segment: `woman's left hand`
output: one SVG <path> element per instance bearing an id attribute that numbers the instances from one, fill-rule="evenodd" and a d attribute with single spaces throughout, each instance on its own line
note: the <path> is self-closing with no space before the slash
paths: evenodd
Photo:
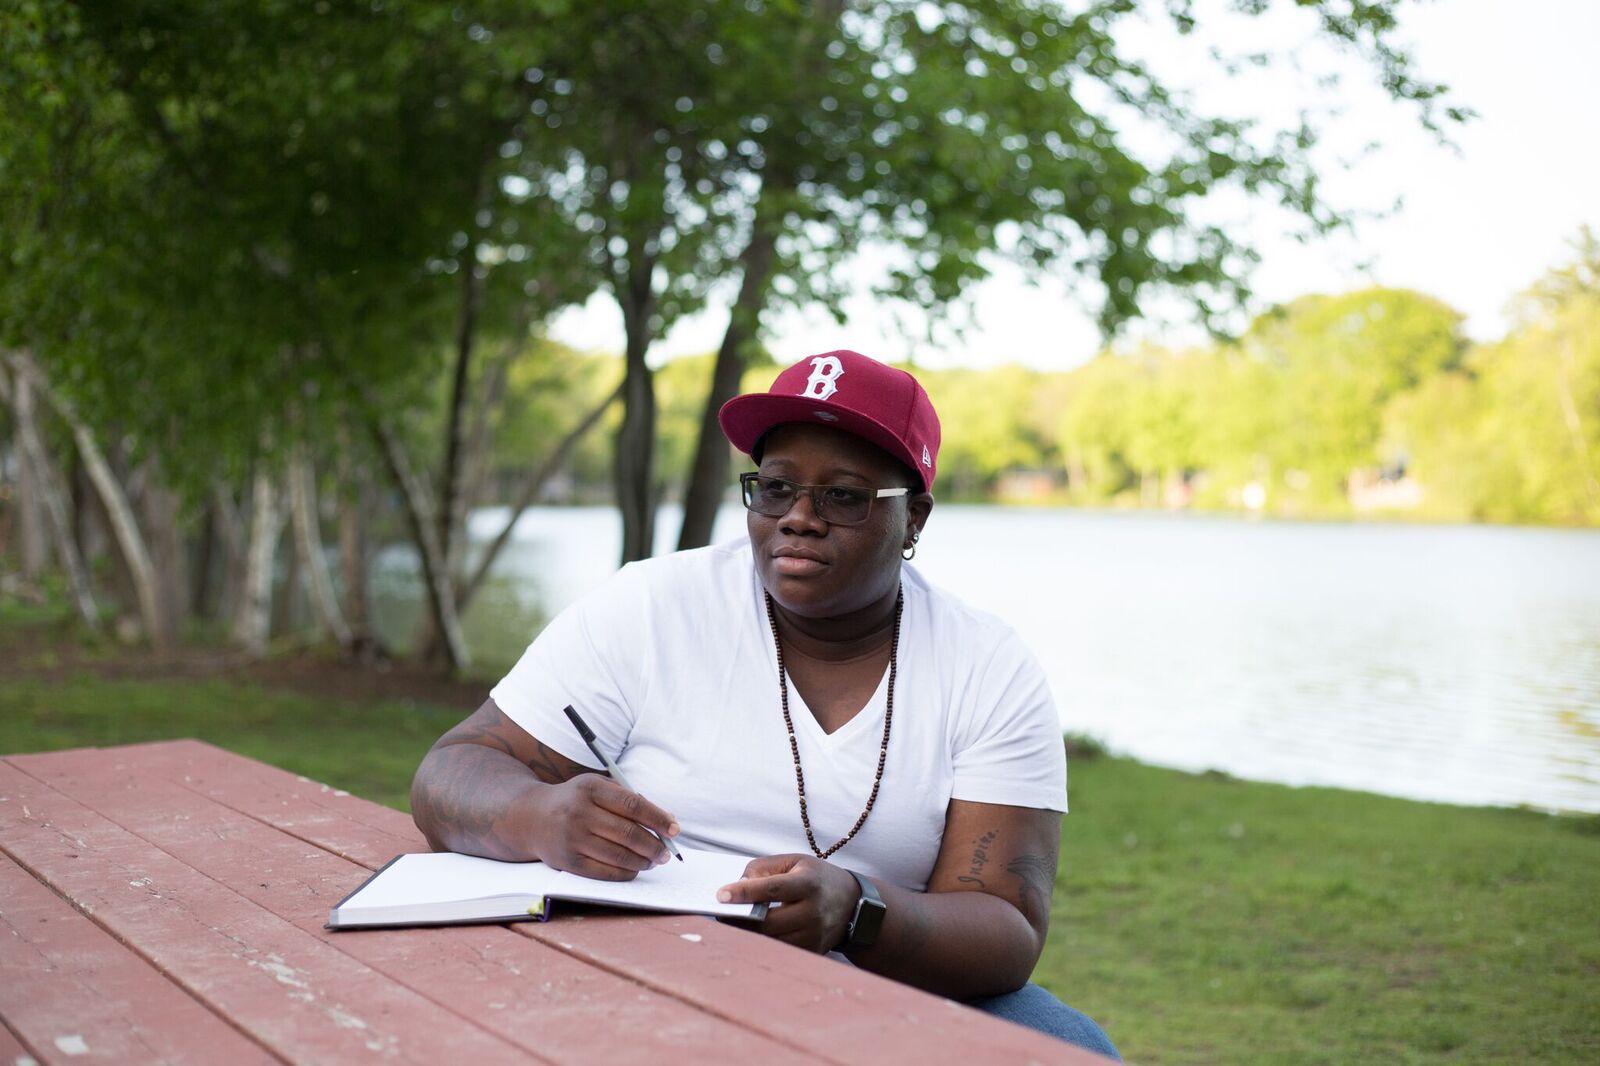
<path id="1" fill-rule="evenodd" d="M 813 856 L 787 854 L 754 859 L 747 866 L 742 879 L 718 890 L 717 898 L 722 902 L 782 904 L 769 910 L 761 931 L 792 945 L 822 954 L 842 943 L 861 891 L 851 872 Z"/>

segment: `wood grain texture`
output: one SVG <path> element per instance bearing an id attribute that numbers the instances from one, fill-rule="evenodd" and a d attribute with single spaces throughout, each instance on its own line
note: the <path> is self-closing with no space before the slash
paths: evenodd
<path id="1" fill-rule="evenodd" d="M 549 923 L 333 933 L 321 928 L 330 907 L 396 853 L 427 849 L 408 816 L 200 742 L 178 741 L 0 759 L 0 848 L 16 862 L 10 869 L 83 925 L 64 934 L 128 945 L 123 964 L 161 972 L 173 993 L 237 1031 L 247 1043 L 290 1061 L 642 1062 L 798 1062 L 944 1064 L 979 1062 L 1094 1064 L 1106 1060 L 937 997 L 701 916 L 559 915 Z M 25 1055 L 46 1023 L 19 1032 Z M 0 992 L 0 1018 L 9 1018 L 8 999 Z"/>
<path id="2" fill-rule="evenodd" d="M 319 782 L 195 740 L 179 740 L 106 749 L 125 753 L 137 762 L 141 776 L 172 781 L 284 832 L 374 870 L 398 853 L 430 850 L 408 814 L 353 796 L 337 786 Z"/>
<path id="3" fill-rule="evenodd" d="M 17 1035 L 6 1024 L 4 1018 L 0 1016 L 0 1062 L 8 1066 L 36 1066 L 40 1061 L 21 1041 Z"/>
<path id="4" fill-rule="evenodd" d="M 621 1061 L 637 1055 L 644 1040 L 658 1052 L 679 1053 L 707 1062 L 809 1062 L 809 1058 L 736 1022 L 688 1008 L 679 1000 L 502 927 L 486 926 L 334 933 L 321 928 L 330 908 L 365 879 L 369 871 L 176 784 L 141 774 L 141 761 L 116 750 L 18 758 L 15 764 L 154 845 L 169 855 L 387 977 L 543 1059 L 554 1062 Z M 251 805 L 249 787 L 235 787 L 230 796 L 241 805 Z"/>
<path id="5" fill-rule="evenodd" d="M 516 1061 L 527 1057 L 519 1050 L 338 951 L 26 773 L 8 759 L 0 767 L 0 847 L 29 874 L 65 898 L 115 938 L 129 945 L 183 990 L 276 1055 L 292 1061 L 325 1062 L 363 1061 L 378 1056 L 390 1061 L 436 1063 L 464 1056 L 490 1061 Z M 168 816 L 177 825 L 187 817 L 181 808 Z"/>
<path id="6" fill-rule="evenodd" d="M 278 1062 L 164 977 L 143 959 L 6 858 L 0 857 L 0 989 L 0 1009 L 7 1027 L 39 1051 L 38 1061 L 158 1062 L 209 1064 L 221 1061 L 240 1065 Z"/>

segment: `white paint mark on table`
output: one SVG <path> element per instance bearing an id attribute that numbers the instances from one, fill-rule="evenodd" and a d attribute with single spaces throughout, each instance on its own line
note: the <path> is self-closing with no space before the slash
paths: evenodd
<path id="1" fill-rule="evenodd" d="M 680 938 L 693 943 L 698 943 L 702 941 L 702 937 L 700 934 L 690 933 L 679 934 Z"/>
<path id="2" fill-rule="evenodd" d="M 80 1034 L 73 1034 L 54 1037 L 54 1045 L 65 1055 L 73 1057 L 88 1054 L 89 1050 L 88 1046 Z"/>

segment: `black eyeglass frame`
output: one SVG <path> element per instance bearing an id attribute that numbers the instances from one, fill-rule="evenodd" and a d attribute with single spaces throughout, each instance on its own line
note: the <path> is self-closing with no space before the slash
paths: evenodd
<path id="1" fill-rule="evenodd" d="M 873 488 L 851 485 L 829 484 L 805 485 L 782 478 L 757 472 L 748 472 L 739 475 L 742 499 L 747 509 L 765 517 L 778 518 L 788 513 L 803 492 L 810 496 L 813 511 L 819 519 L 831 525 L 852 526 L 863 524 L 870 518 L 872 502 L 877 499 L 904 496 L 913 492 L 909 487 Z M 851 521 L 842 521 L 828 516 L 829 505 L 818 494 L 818 490 L 834 489 L 865 496 L 868 508 L 861 518 Z M 775 514 L 760 510 L 755 505 L 754 490 L 756 483 L 761 480 L 785 484 L 794 490 L 794 496 L 783 511 Z"/>

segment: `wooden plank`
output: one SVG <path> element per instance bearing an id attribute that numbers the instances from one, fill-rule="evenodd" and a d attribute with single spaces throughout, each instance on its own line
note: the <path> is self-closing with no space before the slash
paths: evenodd
<path id="1" fill-rule="evenodd" d="M 7 1066 L 38 1066 L 39 1061 L 23 1044 L 16 1034 L 9 1029 L 2 1018 L 0 1018 L 0 1064 Z"/>
<path id="2" fill-rule="evenodd" d="M 150 965 L 7 858 L 0 857 L 0 989 L 0 1013 L 10 1031 L 41 1051 L 42 1061 L 83 1061 L 250 1064 L 279 1062 L 152 969 Z M 21 1047 L 9 1057 L 0 1054 L 0 1063 L 11 1063 Z"/>
<path id="3" fill-rule="evenodd" d="M 0 760 L 0 850 L 119 940 L 127 944 L 191 996 L 275 1054 L 296 1061 L 337 1062 L 381 1057 L 394 1061 L 434 1063 L 465 1058 L 511 1062 L 528 1060 L 524 1052 L 334 949 L 27 774 L 7 760 Z"/>
<path id="4" fill-rule="evenodd" d="M 760 1031 L 824 1059 L 844 1052 L 852 1062 L 923 1064 L 962 1064 L 981 1061 L 1101 1066 L 1109 1060 L 954 1002 L 752 933 L 693 915 L 583 921 L 580 928 L 556 921 L 528 928 L 530 935 L 562 947 L 581 958 L 628 974 L 652 988 L 669 988 L 687 1002 L 714 1013 L 734 1013 Z M 760 1010 L 750 1012 L 751 990 L 759 990 Z M 689 937 L 694 950 L 684 951 L 684 938 Z"/>
<path id="5" fill-rule="evenodd" d="M 746 1003 L 753 991 L 774 1001 L 773 1011 L 738 1010 L 731 1016 L 785 1043 L 793 1043 L 824 1059 L 851 1044 L 832 1039 L 842 1026 L 894 1061 L 940 1063 L 973 1053 L 984 1059 L 996 1045 L 1013 1048 L 1018 1061 L 1105 1061 L 1041 1035 L 835 961 L 818 958 L 744 931 L 692 918 L 647 918 L 602 919 L 622 923 L 627 931 L 612 935 L 573 931 L 569 922 L 519 926 L 519 931 L 712 1012 L 727 1013 L 729 1003 Z M 320 844 L 327 832 L 340 850 L 375 868 L 393 856 L 381 848 L 367 850 L 343 818 L 361 819 L 366 800 L 330 798 L 324 787 L 299 781 L 286 772 L 191 741 L 188 749 L 171 746 L 160 755 L 199 781 L 218 782 L 230 803 Z M 709 952 L 681 952 L 681 944 L 668 943 L 661 958 L 636 953 L 659 938 L 634 936 L 634 927 L 661 929 L 663 921 L 674 938 L 686 934 L 734 937 L 724 957 L 712 959 Z M 922 1028 L 947 1011 L 970 1036 L 952 1041 L 940 1040 L 931 1052 L 927 1040 L 907 1039 L 905 1025 Z M 589 937 L 599 935 L 603 950 L 590 950 Z M 767 996 L 766 982 L 782 986 L 783 992 Z M 254 783 L 249 791 L 235 786 L 245 780 Z M 601 927 L 601 921 L 585 920 L 586 926 Z M 761 960 L 743 958 L 750 951 Z"/>
<path id="6" fill-rule="evenodd" d="M 943 999 L 829 959 L 821 959 L 739 929 L 690 917 L 585 919 L 582 933 L 568 921 L 516 927 L 525 935 L 551 943 L 574 956 L 757 1029 L 775 1039 L 825 1059 L 860 1040 L 890 1061 L 938 1063 L 972 1055 L 984 1058 L 1001 1046 L 1019 1062 L 1039 1061 L 1100 1063 L 1104 1059 Z M 235 807 L 320 845 L 330 840 L 337 850 L 375 869 L 396 854 L 359 837 L 358 825 L 380 825 L 399 843 L 396 824 L 362 810 L 376 805 L 354 797 L 331 796 L 327 787 L 198 742 L 168 742 L 152 753 L 158 762 Z M 930 1052 L 925 1041 L 906 1041 L 907 1025 L 918 1030 L 933 1023 L 962 1028 L 970 1035 L 943 1041 Z M 685 935 L 718 937 L 718 951 L 682 951 Z M 773 1002 L 773 1010 L 730 1009 L 729 1004 L 746 1004 L 754 991 Z M 419 833 L 416 846 L 395 850 L 424 850 Z"/>
<path id="7" fill-rule="evenodd" d="M 183 782 L 188 789 L 374 870 L 398 853 L 428 850 L 428 845 L 407 814 L 354 796 L 332 785 L 321 783 L 199 741 L 183 740 L 134 745 L 113 749 L 137 760 L 147 776 Z"/>
<path id="8" fill-rule="evenodd" d="M 641 982 L 658 993 L 757 1030 L 779 1044 L 800 1047 L 816 1059 L 929 1063 L 1003 1058 L 1008 1061 L 1098 1063 L 1103 1059 L 939 998 L 730 927 L 692 917 L 559 919 L 546 925 L 519 925 L 516 930 L 628 981 Z M 411 828 L 395 824 L 398 814 L 264 765 L 194 742 L 171 742 L 121 750 L 141 752 L 139 760 L 175 773 L 186 785 L 310 842 L 375 868 L 399 850 L 418 850 L 421 837 L 413 837 L 411 846 L 397 846 Z M 406 931 L 406 935 L 426 939 L 441 931 Z M 409 948 L 398 950 L 394 962 L 402 962 Z"/>
<path id="9" fill-rule="evenodd" d="M 707 1062 L 800 1062 L 812 1059 L 746 1028 L 502 927 L 484 926 L 333 934 L 321 929 L 329 908 L 363 880 L 368 871 L 172 783 L 145 775 L 140 754 L 113 750 L 17 757 L 14 764 L 211 878 L 375 970 L 551 1062 L 612 1061 L 636 1057 L 641 1045 Z"/>

